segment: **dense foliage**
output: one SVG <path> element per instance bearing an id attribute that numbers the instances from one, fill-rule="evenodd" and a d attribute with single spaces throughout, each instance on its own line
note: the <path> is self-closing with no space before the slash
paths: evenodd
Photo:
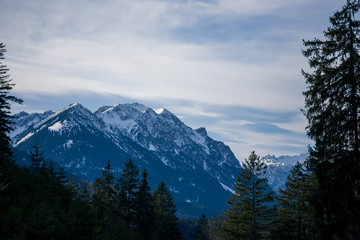
<path id="1" fill-rule="evenodd" d="M 243 239 L 255 240 L 262 239 L 269 239 L 271 226 L 273 221 L 275 212 L 274 210 L 273 195 L 267 184 L 267 179 L 264 177 L 266 166 L 253 151 L 243 164 L 244 169 L 237 177 L 235 187 L 235 192 L 232 197 L 228 202 L 229 208 L 225 213 L 225 217 L 222 229 L 222 236 L 226 239 L 232 240 Z"/>
<path id="2" fill-rule="evenodd" d="M 315 210 L 312 204 L 313 203 L 316 191 L 316 182 L 313 174 L 307 170 L 305 166 L 297 162 L 292 168 L 286 182 L 284 189 L 280 189 L 278 199 L 277 214 L 277 226 L 273 234 L 275 239 L 284 239 L 312 240 L 318 239 L 318 235 L 315 229 L 314 223 L 315 221 Z"/>
<path id="3" fill-rule="evenodd" d="M 101 176 L 92 184 L 75 184 L 72 179 L 67 180 L 63 172 L 54 170 L 53 166 L 42 162 L 40 166 L 36 165 L 29 168 L 21 168 L 13 165 L 6 179 L 7 185 L 2 189 L 0 199 L 0 239 L 181 239 L 181 234 L 178 226 L 179 222 L 176 216 L 176 209 L 171 195 L 162 181 L 152 197 L 148 183 L 148 176 L 144 169 L 140 183 L 125 175 L 136 168 L 129 159 L 120 179 L 125 182 L 115 187 L 115 178 L 112 174 L 109 161 Z M 128 182 L 137 183 L 130 188 Z M 138 178 L 137 174 L 132 176 Z"/>
<path id="4" fill-rule="evenodd" d="M 305 99 L 305 106 L 304 113 L 309 123 L 307 130 L 309 137 L 315 141 L 315 146 L 310 149 L 309 163 L 317 178 L 319 186 L 318 198 L 315 204 L 317 225 L 320 231 L 320 239 L 360 239 L 360 157 L 359 153 L 360 93 L 360 21 L 356 20 L 360 5 L 360 0 L 347 0 L 345 5 L 330 18 L 331 25 L 324 33 L 325 40 L 316 39 L 303 42 L 306 48 L 303 52 L 304 56 L 308 58 L 310 67 L 314 70 L 311 74 L 302 71 L 307 83 L 307 89 L 304 93 Z"/>
<path id="5" fill-rule="evenodd" d="M 2 43 L 0 43 L 0 159 L 2 160 L 0 163 L 2 165 L 6 164 L 6 162 L 10 160 L 12 154 L 10 149 L 9 142 L 10 144 L 10 139 L 8 135 L 12 129 L 11 125 L 13 122 L 13 118 L 10 113 L 11 103 L 12 102 L 18 103 L 22 103 L 22 100 L 10 94 L 10 92 L 14 86 L 10 77 L 8 73 L 9 70 L 6 65 L 3 64 L 2 60 L 5 58 L 4 55 L 6 52 L 5 45 Z"/>

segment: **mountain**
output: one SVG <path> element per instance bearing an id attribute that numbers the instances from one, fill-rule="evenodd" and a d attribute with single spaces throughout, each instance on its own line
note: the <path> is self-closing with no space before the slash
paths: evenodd
<path id="1" fill-rule="evenodd" d="M 301 153 L 303 154 L 292 156 L 284 156 L 276 157 L 273 155 L 267 155 L 261 158 L 261 162 L 262 161 L 267 165 L 267 169 L 266 178 L 268 179 L 268 183 L 273 190 L 277 191 L 285 186 L 286 179 L 289 174 L 292 167 L 298 162 L 299 162 L 303 163 L 309 155 L 306 153 Z"/>
<path id="2" fill-rule="evenodd" d="M 172 113 L 165 109 L 152 109 L 137 103 L 129 104 L 118 104 L 100 107 L 97 111 L 92 112 L 80 104 L 76 103 L 56 112 L 34 113 L 30 114 L 23 112 L 16 115 L 17 121 L 11 134 L 12 140 L 12 145 L 17 152 L 28 152 L 38 139 L 46 157 L 51 158 L 65 170 L 81 178 L 91 181 L 100 176 L 102 170 L 109 159 L 115 176 L 120 176 L 125 161 L 130 157 L 140 169 L 146 168 L 150 174 L 152 190 L 156 187 L 160 181 L 164 180 L 174 197 L 178 210 L 179 215 L 189 217 L 199 217 L 201 213 L 212 216 L 227 208 L 226 202 L 231 196 L 236 175 L 242 169 L 238 161 L 228 146 L 209 137 L 205 128 L 193 129 L 186 125 Z"/>

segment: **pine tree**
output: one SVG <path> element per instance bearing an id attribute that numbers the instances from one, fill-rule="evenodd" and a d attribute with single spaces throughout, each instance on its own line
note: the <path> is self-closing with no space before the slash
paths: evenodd
<path id="1" fill-rule="evenodd" d="M 325 40 L 315 39 L 311 41 L 304 41 L 305 50 L 303 52 L 304 56 L 308 58 L 310 67 L 314 70 L 311 74 L 302 71 L 307 83 L 307 90 L 303 93 L 305 97 L 305 107 L 303 111 L 309 122 L 307 133 L 315 142 L 315 146 L 310 149 L 310 157 L 309 162 L 312 169 L 315 173 L 319 184 L 319 193 L 318 202 L 316 206 L 318 223 L 322 239 L 360 239 L 360 159 L 359 150 L 360 76 L 360 57 L 359 53 L 360 47 L 360 22 L 356 19 L 360 6 L 359 0 L 347 0 L 345 5 L 330 18 L 331 26 L 324 33 Z"/>
<path id="2" fill-rule="evenodd" d="M 267 184 L 267 179 L 263 177 L 265 173 L 266 165 L 260 161 L 260 157 L 258 157 L 253 150 L 247 160 L 242 164 L 244 169 L 237 177 L 235 187 L 235 191 L 228 203 L 230 208 L 224 213 L 225 217 L 222 229 L 224 238 L 228 240 L 247 239 L 252 240 L 265 239 L 269 238 L 271 222 L 274 216 L 273 201 L 273 194 L 270 190 Z"/>
<path id="3" fill-rule="evenodd" d="M 117 197 L 114 185 L 115 181 L 115 177 L 113 175 L 111 171 L 110 160 L 108 160 L 107 164 L 100 177 L 95 179 L 93 186 L 94 192 L 92 199 L 93 206 L 96 211 L 98 222 L 100 229 L 99 231 L 102 238 L 105 238 L 114 231 L 112 227 L 117 224 L 113 222 L 116 220 L 116 215 L 115 206 Z"/>
<path id="4" fill-rule="evenodd" d="M 304 240 L 317 239 L 315 233 L 314 221 L 315 215 L 313 206 L 310 204 L 316 187 L 315 182 L 314 175 L 309 172 L 301 163 L 298 163 L 292 168 L 285 184 L 285 188 L 280 190 L 278 200 L 278 219 L 279 217 L 277 228 L 278 239 L 291 239 Z"/>
<path id="5" fill-rule="evenodd" d="M 133 163 L 131 159 L 128 159 L 125 163 L 125 167 L 121 175 L 117 181 L 117 187 L 119 191 L 119 204 L 120 210 L 122 217 L 125 222 L 128 229 L 132 229 L 135 228 L 136 216 L 136 212 L 137 198 L 139 190 L 139 171 L 137 167 Z"/>
<path id="6" fill-rule="evenodd" d="M 151 199 L 152 201 L 152 196 L 150 190 L 148 176 L 146 169 L 144 169 L 141 175 L 141 179 L 137 196 L 136 201 L 137 201 L 135 222 L 139 233 L 141 238 L 145 240 L 149 240 L 152 239 L 152 233 L 154 226 L 154 213 L 152 204 Z"/>
<path id="7" fill-rule="evenodd" d="M 172 196 L 168 190 L 164 182 L 162 180 L 154 192 L 153 191 L 152 200 L 155 214 L 156 230 L 156 235 L 157 239 L 162 240 L 166 240 L 170 239 L 174 240 L 181 239 L 181 234 L 179 228 L 179 224 L 178 219 L 176 215 L 176 208 Z"/>
<path id="8" fill-rule="evenodd" d="M 31 168 L 36 171 L 39 171 L 40 167 L 44 164 L 43 162 L 45 158 L 44 155 L 44 151 L 41 150 L 41 145 L 39 144 L 39 140 L 40 139 L 36 138 L 36 142 L 32 147 L 32 148 L 29 153 L 29 157 L 31 161 Z"/>
<path id="9" fill-rule="evenodd" d="M 208 219 L 207 219 L 205 214 L 203 213 L 200 218 L 197 222 L 197 225 L 195 230 L 194 239 L 199 240 L 209 240 L 208 225 Z"/>
<path id="10" fill-rule="evenodd" d="M 13 118 L 10 112 L 11 106 L 11 102 L 22 104 L 22 100 L 16 97 L 11 95 L 10 92 L 14 86 L 11 82 L 10 76 L 7 72 L 10 70 L 1 62 L 4 58 L 4 54 L 6 53 L 5 45 L 0 42 L 0 167 L 4 169 L 7 168 L 3 164 L 10 161 L 12 153 L 10 147 L 10 138 L 8 135 L 12 129 L 11 125 L 13 124 Z"/>
<path id="11" fill-rule="evenodd" d="M 94 184 L 93 183 L 94 193 L 94 198 L 98 201 L 107 206 L 110 206 L 114 204 L 116 197 L 116 193 L 114 187 L 115 182 L 115 178 L 111 170 L 110 160 L 108 160 L 107 164 L 104 170 L 103 170 L 100 178 L 96 178 Z"/>

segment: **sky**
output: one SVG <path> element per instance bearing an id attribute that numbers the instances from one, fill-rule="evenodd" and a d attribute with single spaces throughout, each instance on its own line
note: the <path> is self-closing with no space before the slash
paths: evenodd
<path id="1" fill-rule="evenodd" d="M 300 70 L 310 71 L 307 60 L 302 54 L 303 41 L 323 37 L 323 32 L 330 25 L 329 18 L 336 10 L 340 10 L 346 0 L 149 0 L 61 0 L 57 1 L 39 0 L 0 0 L 0 41 L 6 45 L 7 52 L 3 63 L 7 65 L 14 84 L 12 94 L 23 99 L 24 105 L 12 105 L 12 112 L 42 112 L 48 110 L 57 111 L 76 101 L 93 111 L 104 105 L 138 102 L 154 109 L 163 107 L 175 114 L 186 124 L 193 128 L 205 127 L 212 138 L 227 143 L 240 161 L 248 157 L 252 150 L 259 155 L 295 155 L 305 152 L 312 143 L 306 134 L 307 121 L 300 110 L 305 107 L 302 92 L 306 90 L 306 84 Z"/>

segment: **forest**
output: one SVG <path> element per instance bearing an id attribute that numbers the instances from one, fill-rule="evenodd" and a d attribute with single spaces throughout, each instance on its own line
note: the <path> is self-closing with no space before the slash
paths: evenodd
<path id="1" fill-rule="evenodd" d="M 275 195 L 267 185 L 267 180 L 261 177 L 267 167 L 253 151 L 243 165 L 244 169 L 237 178 L 236 187 L 236 193 L 228 202 L 230 208 L 217 218 L 209 219 L 203 214 L 198 220 L 180 219 L 176 216 L 176 208 L 173 199 L 164 182 L 160 183 L 152 193 L 149 186 L 149 177 L 145 168 L 140 172 L 130 158 L 125 162 L 125 166 L 120 176 L 114 177 L 109 160 L 98 178 L 93 183 L 81 182 L 75 182 L 73 178 L 67 179 L 65 172 L 55 169 L 51 162 L 47 163 L 40 146 L 36 143 L 29 152 L 31 167 L 19 167 L 12 161 L 3 162 L 4 166 L 8 171 L 2 176 L 1 187 L 1 205 L 6 207 L 1 209 L 0 226 L 2 239 L 155 239 L 248 239 L 286 239 L 301 236 L 305 239 L 314 239 L 314 225 L 311 221 L 314 217 L 314 212 L 309 203 L 311 197 L 309 193 L 314 186 L 309 174 L 301 164 L 297 164 L 291 172 L 285 188 L 277 198 L 278 204 L 275 204 Z"/>
<path id="2" fill-rule="evenodd" d="M 315 143 L 309 147 L 309 157 L 306 162 L 294 165 L 283 189 L 276 193 L 270 189 L 264 176 L 266 167 L 254 150 L 242 164 L 243 171 L 239 172 L 234 183 L 235 192 L 228 201 L 228 209 L 218 217 L 208 219 L 204 214 L 196 220 L 178 218 L 172 196 L 165 183 L 166 178 L 152 192 L 149 186 L 150 177 L 144 168 L 141 172 L 129 158 L 120 176 L 113 176 L 110 160 L 104 168 L 101 175 L 92 183 L 85 183 L 66 178 L 65 173 L 55 169 L 51 163 L 46 163 L 44 154 L 37 143 L 29 151 L 31 167 L 21 167 L 15 164 L 8 135 L 12 129 L 11 103 L 22 103 L 21 99 L 10 94 L 14 85 L 11 80 L 6 66 L 0 61 L 0 239 L 175 239 L 188 239 L 261 240 L 266 239 L 331 240 L 341 239 L 360 240 L 360 136 L 359 132 L 360 112 L 360 21 L 356 20 L 360 6 L 360 0 L 347 0 L 343 8 L 330 17 L 331 26 L 324 31 L 324 40 L 317 38 L 302 41 L 305 48 L 302 52 L 307 59 L 312 72 L 301 71 L 308 87 L 303 93 L 306 103 L 302 111 L 308 121 L 307 134 Z M 0 60 L 4 60 L 6 51 L 4 43 L 0 43 Z"/>

